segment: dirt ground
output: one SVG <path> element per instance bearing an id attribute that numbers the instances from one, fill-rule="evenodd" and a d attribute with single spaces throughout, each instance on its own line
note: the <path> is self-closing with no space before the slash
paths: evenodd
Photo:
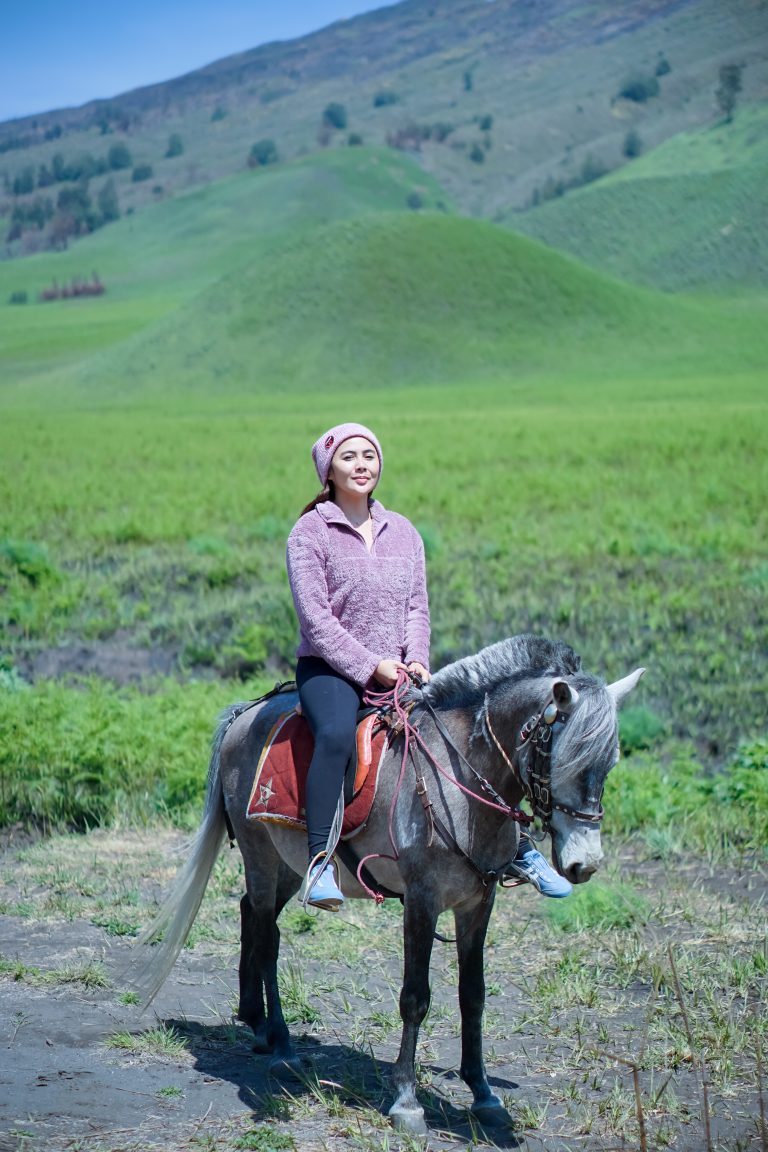
<path id="1" fill-rule="evenodd" d="M 397 909 L 323 919 L 323 938 L 305 928 L 284 934 L 285 963 L 306 1018 L 291 1028 L 307 1061 L 307 1078 L 282 1087 L 269 1078 L 266 1058 L 252 1053 L 249 1030 L 231 1018 L 236 1004 L 238 871 L 228 854 L 213 902 L 210 925 L 182 956 L 148 1013 L 124 1001 L 124 971 L 132 943 L 105 914 L 103 897 L 98 917 L 70 896 L 76 889 L 113 898 L 115 922 L 127 887 L 145 870 L 150 880 L 140 899 L 155 897 L 175 868 L 179 835 L 168 832 L 161 839 L 131 833 L 117 839 L 100 833 L 31 845 L 11 840 L 0 854 L 0 1151 L 89 1150 L 295 1148 L 387 1149 L 414 1146 L 389 1129 L 387 1079 L 398 1045 L 399 934 Z M 649 983 L 627 978 L 614 999 L 585 995 L 560 1009 L 532 1010 L 532 992 L 543 994 L 542 972 L 554 975 L 590 952 L 589 941 L 551 943 L 540 920 L 541 898 L 529 890 L 499 894 L 500 902 L 518 901 L 518 930 L 510 935 L 505 920 L 489 938 L 486 1049 L 490 1079 L 514 1117 L 509 1129 L 483 1134 L 468 1119 L 469 1094 L 458 1077 L 459 1049 L 453 948 L 437 944 L 433 969 L 434 1002 L 421 1050 L 422 1095 L 430 1125 L 429 1148 L 444 1149 L 490 1144 L 539 1152 L 640 1148 L 631 1067 L 609 1058 L 615 1052 L 637 1060 L 641 1033 L 648 1037 Z M 680 898 L 666 902 L 650 932 L 660 958 L 666 932 L 689 950 L 702 942 L 711 949 L 719 923 L 726 951 L 765 946 L 765 873 L 759 869 L 717 873 L 692 862 L 680 872 Z M 670 1031 L 642 1082 L 647 1148 L 697 1152 L 708 1147 L 701 1118 L 699 1076 L 689 1053 L 674 1061 L 669 1053 L 681 1042 Z M 710 1090 L 711 1148 L 742 1152 L 766 1148 L 753 1058 L 743 1052 Z M 662 867 L 621 852 L 620 874 L 651 892 L 666 882 Z M 151 1030 L 174 1034 L 178 1043 L 167 1051 L 121 1047 Z M 764 1003 L 753 982 L 744 992 L 756 1012 Z M 721 989 L 726 1012 L 736 1012 L 737 996 Z M 101 860 L 108 855 L 103 871 L 115 888 L 100 888 Z M 86 976 L 102 971 L 105 987 L 93 987 Z M 670 1019 L 680 1016 L 670 994 Z M 618 949 L 616 938 L 600 948 Z"/>

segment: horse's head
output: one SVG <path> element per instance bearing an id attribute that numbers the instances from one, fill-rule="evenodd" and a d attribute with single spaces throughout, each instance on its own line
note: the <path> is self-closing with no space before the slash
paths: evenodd
<path id="1" fill-rule="evenodd" d="M 619 682 L 605 686 L 595 679 L 580 673 L 566 677 L 542 677 L 538 686 L 537 709 L 524 724 L 517 740 L 514 761 L 517 774 L 536 815 L 551 833 L 553 861 L 558 870 L 572 883 L 583 883 L 593 875 L 603 858 L 600 828 L 603 811 L 601 801 L 607 775 L 619 758 L 619 744 L 617 710 L 623 700 L 636 685 L 645 670 L 640 668 Z"/>
<path id="2" fill-rule="evenodd" d="M 488 769 L 496 769 L 496 786 L 505 779 L 504 794 L 514 803 L 524 794 L 552 836 L 554 866 L 573 883 L 583 883 L 596 871 L 603 856 L 600 837 L 601 799 L 607 775 L 619 757 L 617 709 L 642 676 L 644 668 L 609 686 L 582 672 L 580 658 L 564 643 L 526 633 L 494 644 L 437 672 L 424 692 L 431 705 L 442 709 L 463 708 L 475 716 L 469 750 L 487 758 Z"/>

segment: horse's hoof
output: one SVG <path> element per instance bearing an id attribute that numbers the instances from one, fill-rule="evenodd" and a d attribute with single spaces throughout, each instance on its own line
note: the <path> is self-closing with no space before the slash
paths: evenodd
<path id="1" fill-rule="evenodd" d="M 512 1116 L 497 1098 L 493 1097 L 489 1100 L 471 1106 L 470 1111 L 473 1118 L 482 1126 L 488 1128 L 499 1128 L 511 1126 L 513 1122 Z"/>
<path id="2" fill-rule="evenodd" d="M 297 1056 L 275 1057 L 269 1062 L 268 1075 L 282 1083 L 288 1082 L 303 1081 L 306 1077 L 306 1070 L 302 1059 Z"/>
<path id="3" fill-rule="evenodd" d="M 427 1135 L 428 1129 L 422 1108 L 405 1108 L 394 1104 L 388 1113 L 395 1130 L 407 1133 L 414 1136 L 422 1136 Z"/>

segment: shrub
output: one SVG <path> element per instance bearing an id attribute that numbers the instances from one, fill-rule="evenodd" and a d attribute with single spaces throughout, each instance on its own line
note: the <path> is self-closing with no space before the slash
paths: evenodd
<path id="1" fill-rule="evenodd" d="M 132 174 L 132 182 L 143 182 L 153 177 L 153 169 L 151 165 L 147 163 L 143 163 L 134 167 Z"/>
<path id="2" fill-rule="evenodd" d="M 347 125 L 347 113 L 344 105 L 337 102 L 333 102 L 328 104 L 324 110 L 322 119 L 324 124 L 333 129 L 342 130 L 346 129 Z"/>
<path id="3" fill-rule="evenodd" d="M 397 93 L 391 90 L 381 90 L 374 94 L 372 103 L 374 108 L 386 106 L 395 104 L 399 102 L 399 97 Z"/>
<path id="4" fill-rule="evenodd" d="M 619 91 L 619 96 L 638 103 L 642 103 L 658 95 L 660 88 L 657 76 L 646 76 L 636 73 L 627 77 Z"/>
<path id="5" fill-rule="evenodd" d="M 97 196 L 97 203 L 103 222 L 107 223 L 118 219 L 120 215 L 118 196 L 114 180 L 113 178 L 109 178 L 100 190 Z"/>
<path id="6" fill-rule="evenodd" d="M 9 298 L 9 303 L 19 305 L 28 303 L 28 293 L 24 290 L 12 292 Z"/>
<path id="7" fill-rule="evenodd" d="M 665 56 L 662 55 L 657 64 L 655 70 L 655 77 L 661 77 L 670 73 L 671 71 L 671 66 Z"/>
<path id="8" fill-rule="evenodd" d="M 738 94 L 741 90 L 742 84 L 741 74 L 743 69 L 743 65 L 737 64 L 723 64 L 720 69 L 719 74 L 720 84 L 715 93 L 718 105 L 725 116 L 727 122 L 731 122 L 737 99 Z"/>
<path id="9" fill-rule="evenodd" d="M 123 143 L 118 143 L 111 146 L 109 150 L 107 160 L 109 168 L 113 170 L 128 169 L 132 164 L 132 158 L 129 148 Z M 55 158 L 54 156 L 54 172 L 55 170 Z"/>
<path id="10" fill-rule="evenodd" d="M 629 159 L 635 158 L 641 155 L 643 148 L 642 140 L 639 134 L 635 129 L 631 129 L 625 136 L 622 147 L 622 152 L 625 157 Z"/>
<path id="11" fill-rule="evenodd" d="M 423 199 L 420 193 L 416 191 L 412 191 L 408 196 L 406 202 L 408 208 L 414 211 L 420 210 L 423 206 Z"/>
<path id="12" fill-rule="evenodd" d="M 256 142 L 251 149 L 248 158 L 248 167 L 253 168 L 264 166 L 278 162 L 279 157 L 275 142 L 269 138 L 265 138 Z"/>
<path id="13" fill-rule="evenodd" d="M 351 147 L 355 147 L 362 146 L 364 141 L 361 133 L 349 133 L 347 144 Z"/>
<path id="14" fill-rule="evenodd" d="M 3 569 L 17 572 L 33 585 L 38 585 L 46 579 L 54 577 L 58 574 L 50 561 L 45 547 L 32 541 L 6 539 L 0 542 L 0 574 Z"/>
<path id="15" fill-rule="evenodd" d="M 643 749 L 648 749 L 666 735 L 667 731 L 665 723 L 648 708 L 639 706 L 624 708 L 620 714 L 620 738 L 622 753 L 628 755 Z"/>
<path id="16" fill-rule="evenodd" d="M 481 131 L 486 132 L 490 132 L 493 125 L 493 116 L 489 114 L 481 116 L 478 123 Z"/>
<path id="17" fill-rule="evenodd" d="M 174 133 L 169 136 L 168 145 L 165 154 L 165 158 L 173 158 L 183 154 L 184 150 L 183 140 L 178 133 Z"/>
<path id="18" fill-rule="evenodd" d="M 470 160 L 477 164 L 482 164 L 485 160 L 485 151 L 479 143 L 475 142 L 472 147 L 468 155 Z"/>
<path id="19" fill-rule="evenodd" d="M 228 116 L 228 110 L 223 106 L 217 105 L 211 116 L 211 122 L 219 122 Z"/>

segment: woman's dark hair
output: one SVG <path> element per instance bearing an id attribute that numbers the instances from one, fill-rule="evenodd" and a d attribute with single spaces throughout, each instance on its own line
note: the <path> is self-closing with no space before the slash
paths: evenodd
<path id="1" fill-rule="evenodd" d="M 333 480 L 328 479 L 325 487 L 301 510 L 300 517 L 313 510 L 319 504 L 335 499 L 335 488 Z"/>

